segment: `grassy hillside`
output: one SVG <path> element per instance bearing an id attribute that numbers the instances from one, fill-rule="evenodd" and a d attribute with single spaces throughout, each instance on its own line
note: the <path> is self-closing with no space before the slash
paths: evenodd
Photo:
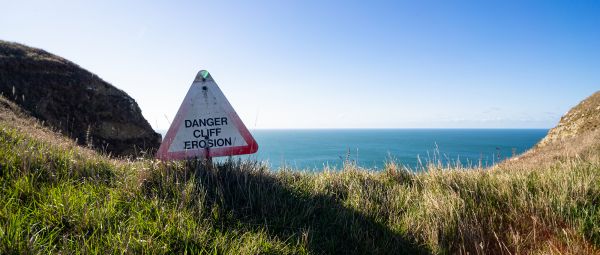
<path id="1" fill-rule="evenodd" d="M 600 129 L 600 90 L 590 96 L 568 111 L 561 119 L 557 126 L 550 130 L 547 136 L 540 142 L 538 146 L 543 146 L 547 144 L 559 141 L 565 138 L 571 138 L 590 131 Z"/>
<path id="2" fill-rule="evenodd" d="M 44 50 L 17 43 L 0 40 L 0 94 L 6 97 L 33 116 L 60 130 L 83 146 L 90 146 L 122 156 L 137 155 L 140 150 L 155 151 L 160 145 L 160 134 L 156 133 L 143 116 L 137 102 L 126 93 L 72 62 Z"/>
<path id="3" fill-rule="evenodd" d="M 231 161 L 210 166 L 197 161 L 167 163 L 149 159 L 127 160 L 111 159 L 79 146 L 30 118 L 14 105 L 2 98 L 0 113 L 0 254 L 29 253 L 91 253 L 102 254 L 125 253 L 199 253 L 224 254 L 291 253 L 295 254 L 348 253 L 412 254 L 419 253 L 537 253 L 595 254 L 600 252 L 600 132 L 595 131 L 548 146 L 491 169 L 459 169 L 432 164 L 422 173 L 414 174 L 391 162 L 383 172 L 374 172 L 348 165 L 340 172 L 302 173 L 287 171 L 271 171 L 259 163 Z"/>

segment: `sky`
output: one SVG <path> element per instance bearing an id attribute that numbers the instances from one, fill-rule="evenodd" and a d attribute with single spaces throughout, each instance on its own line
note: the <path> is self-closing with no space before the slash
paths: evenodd
<path id="1" fill-rule="evenodd" d="M 149 123 L 157 130 L 167 130 L 197 72 L 203 69 L 208 70 L 249 129 L 277 128 L 551 128 L 567 110 L 600 88 L 600 1 L 309 1 L 2 1 L 0 12 L 0 39 L 44 49 L 72 61 L 126 92 L 136 100 Z"/>

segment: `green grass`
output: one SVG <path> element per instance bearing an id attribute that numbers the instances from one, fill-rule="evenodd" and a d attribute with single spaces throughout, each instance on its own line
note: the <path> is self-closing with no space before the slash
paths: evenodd
<path id="1" fill-rule="evenodd" d="M 600 245 L 600 149 L 596 144 L 587 156 L 560 158 L 540 167 L 523 167 L 508 164 L 492 170 L 451 168 L 432 164 L 421 173 L 413 174 L 390 161 L 384 172 L 374 172 L 347 165 L 340 171 L 326 170 L 320 173 L 272 171 L 262 164 L 248 161 L 229 161 L 208 166 L 199 161 L 172 162 L 167 163 L 149 159 L 125 160 L 110 159 L 76 146 L 66 146 L 51 139 L 41 139 L 4 124 L 0 130 L 0 254 L 40 253 L 87 254 L 147 254 L 164 253 L 187 254 L 265 254 L 378 253 L 383 254 L 414 253 L 598 253 Z"/>

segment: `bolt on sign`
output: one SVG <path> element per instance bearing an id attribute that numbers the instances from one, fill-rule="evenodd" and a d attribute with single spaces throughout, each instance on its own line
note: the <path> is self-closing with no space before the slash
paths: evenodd
<path id="1" fill-rule="evenodd" d="M 157 153 L 157 158 L 164 160 L 175 160 L 199 157 L 206 158 L 246 154 L 251 154 L 257 151 L 259 146 L 207 70 L 201 70 L 197 75 L 185 97 Z"/>

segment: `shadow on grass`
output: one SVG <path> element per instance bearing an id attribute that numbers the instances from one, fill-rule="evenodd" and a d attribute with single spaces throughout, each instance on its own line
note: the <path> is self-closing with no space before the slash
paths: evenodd
<path id="1" fill-rule="evenodd" d="M 213 208 L 211 213 L 222 229 L 239 229 L 241 224 L 245 229 L 264 230 L 271 236 L 293 245 L 298 244 L 308 248 L 311 253 L 354 254 L 428 254 L 427 250 L 397 233 L 393 232 L 384 225 L 353 209 L 345 207 L 335 197 L 294 190 L 256 163 L 248 162 L 232 162 L 218 163 L 209 168 L 199 161 L 188 161 L 185 169 L 195 169 L 195 186 L 204 194 L 205 208 Z M 215 211 L 215 204 L 220 208 Z"/>

